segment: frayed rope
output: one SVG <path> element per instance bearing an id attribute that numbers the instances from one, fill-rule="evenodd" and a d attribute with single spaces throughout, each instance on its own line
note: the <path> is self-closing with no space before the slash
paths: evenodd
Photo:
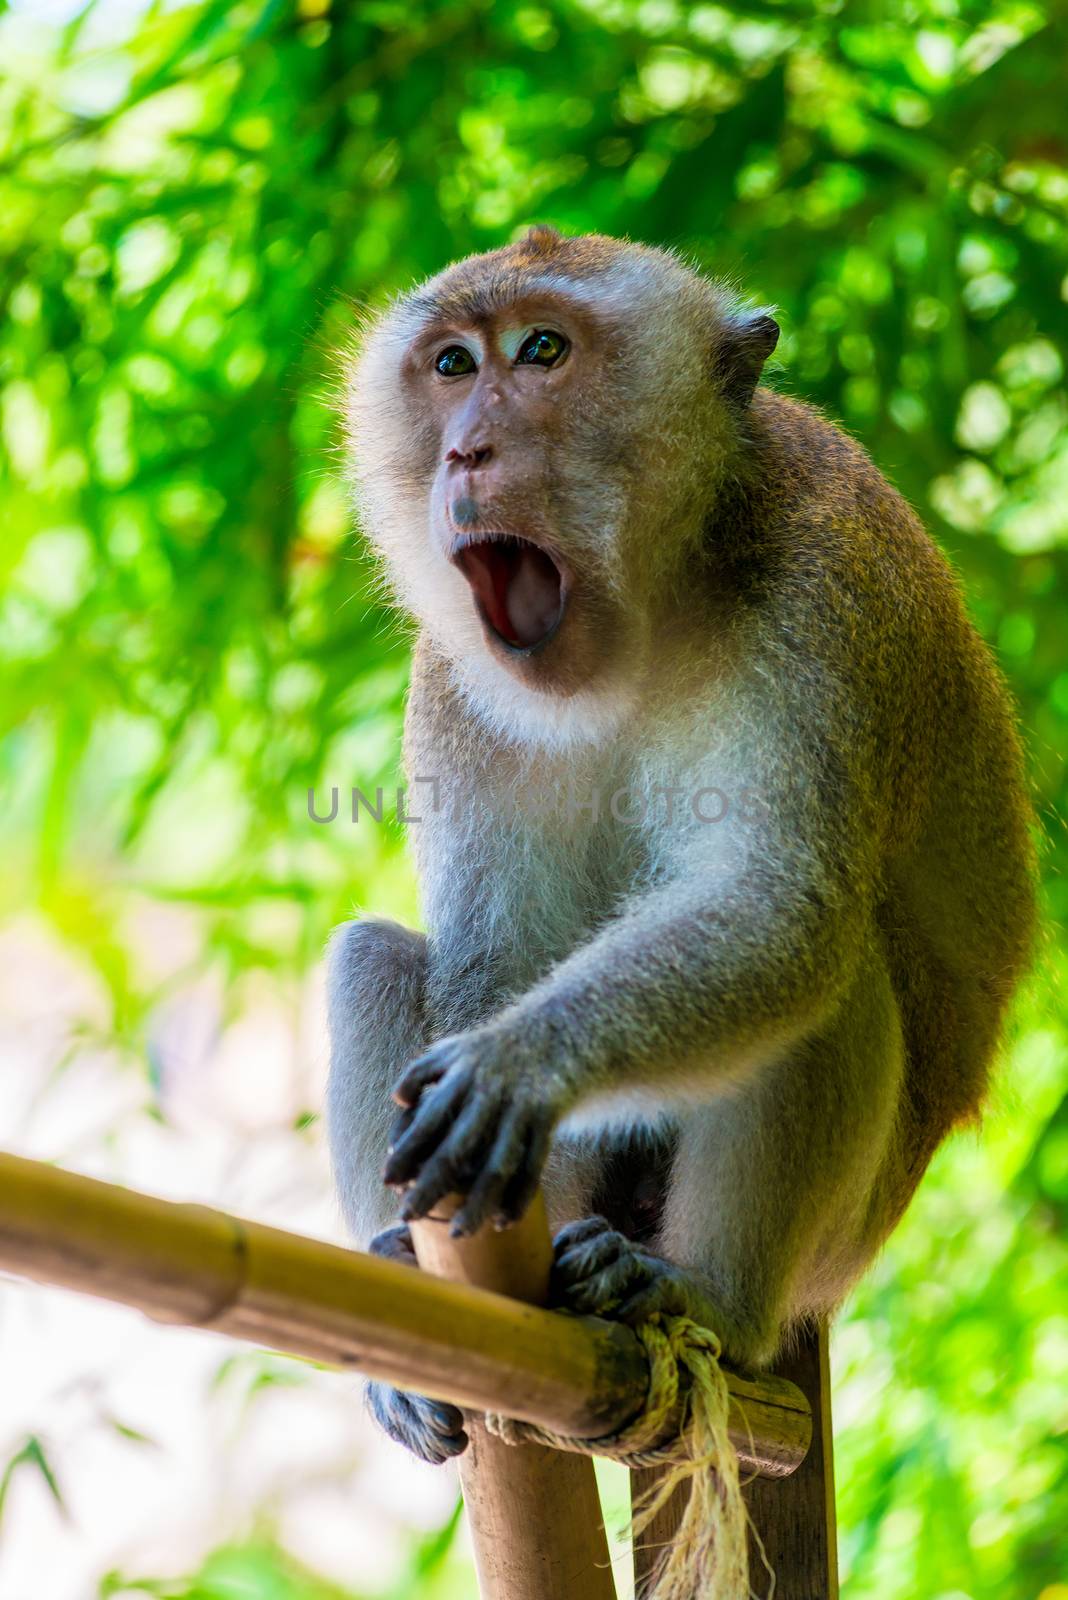
<path id="1" fill-rule="evenodd" d="M 487 1430 L 511 1445 L 531 1441 L 578 1453 L 605 1455 L 633 1467 L 665 1465 L 670 1468 L 635 1508 L 631 1533 L 637 1539 L 682 1483 L 693 1483 L 679 1530 L 662 1557 L 648 1600 L 757 1600 L 749 1580 L 748 1541 L 749 1518 L 741 1490 L 738 1458 L 727 1433 L 730 1395 L 720 1361 L 721 1345 L 715 1334 L 685 1317 L 656 1316 L 634 1329 L 646 1350 L 650 1373 L 649 1390 L 643 1412 L 618 1434 L 594 1441 L 559 1436 L 535 1425 L 492 1414 L 486 1417 Z M 676 1437 L 661 1442 L 676 1416 L 682 1425 Z M 772 1583 L 764 1600 L 772 1600 L 776 1580 L 765 1562 Z"/>

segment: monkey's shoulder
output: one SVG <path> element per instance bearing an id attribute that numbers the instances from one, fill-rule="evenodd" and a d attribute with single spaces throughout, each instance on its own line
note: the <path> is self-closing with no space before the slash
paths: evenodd
<path id="1" fill-rule="evenodd" d="M 919 645 L 937 643 L 972 656 L 977 641 L 966 613 L 959 583 L 948 561 L 915 512 L 855 439 L 809 404 L 762 388 L 754 399 L 746 448 L 745 486 L 735 511 L 734 562 L 748 582 L 750 596 L 787 623 L 796 616 L 821 652 L 901 657 L 905 664 Z"/>
<path id="2" fill-rule="evenodd" d="M 750 432 L 746 442 L 749 481 L 758 483 L 761 514 L 768 527 L 801 541 L 805 535 L 820 536 L 825 555 L 892 556 L 896 549 L 911 565 L 920 555 L 924 567 L 948 568 L 914 509 L 881 471 L 861 444 L 811 404 L 762 388 L 753 400 Z"/>

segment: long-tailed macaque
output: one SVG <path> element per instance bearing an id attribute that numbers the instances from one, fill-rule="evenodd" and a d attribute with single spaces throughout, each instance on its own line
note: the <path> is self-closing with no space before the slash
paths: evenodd
<path id="1" fill-rule="evenodd" d="M 406 1223 L 459 1192 L 458 1230 L 510 1222 L 543 1182 L 555 1233 L 555 1291 L 562 1305 L 628 1319 L 682 1310 L 716 1331 L 731 1362 L 753 1368 L 772 1359 L 791 1325 L 834 1308 L 895 1225 L 942 1136 L 978 1110 L 1009 998 L 1027 959 L 1034 915 L 1029 810 L 1014 722 L 1001 678 L 967 617 L 951 570 L 913 514 L 855 443 L 809 407 L 757 385 L 778 326 L 660 249 L 536 228 L 514 245 L 458 263 L 392 305 L 366 332 L 348 384 L 345 412 L 360 518 L 418 632 L 404 747 L 426 934 L 372 919 L 340 929 L 330 951 L 330 1136 L 343 1207 L 356 1238 L 381 1252 L 412 1259 Z M 456 1408 L 372 1386 L 372 1405 L 387 1430 L 429 1460 L 465 1447 Z"/>

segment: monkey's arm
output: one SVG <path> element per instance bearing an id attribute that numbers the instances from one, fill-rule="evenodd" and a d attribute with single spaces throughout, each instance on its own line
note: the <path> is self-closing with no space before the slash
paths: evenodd
<path id="1" fill-rule="evenodd" d="M 536 1052 L 562 1080 L 563 1093 L 572 1105 L 603 1091 L 650 1088 L 685 1095 L 738 1077 L 819 1025 L 847 987 L 859 947 L 860 901 L 830 878 L 795 880 L 773 868 L 753 868 L 725 882 L 712 873 L 672 882 L 641 898 L 490 1024 L 514 1035 L 526 1055 Z"/>
<path id="2" fill-rule="evenodd" d="M 630 905 L 518 1000 L 476 1029 L 441 1040 L 407 1069 L 393 1094 L 403 1108 L 386 1171 L 387 1182 L 409 1187 L 402 1215 L 422 1216 L 448 1191 L 462 1191 L 468 1197 L 454 1224 L 458 1231 L 471 1231 L 490 1215 L 507 1222 L 522 1212 L 538 1179 L 555 1125 L 583 1102 L 622 1092 L 655 1103 L 710 1094 L 774 1059 L 821 1024 L 847 989 L 863 944 L 871 887 L 862 849 L 843 850 L 848 833 L 827 828 L 822 836 L 835 842 L 821 852 L 764 838 L 743 867 L 728 873 L 700 863 Z"/>

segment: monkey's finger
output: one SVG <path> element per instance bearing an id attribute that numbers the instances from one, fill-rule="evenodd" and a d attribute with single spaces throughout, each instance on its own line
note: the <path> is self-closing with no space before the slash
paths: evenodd
<path id="1" fill-rule="evenodd" d="M 651 1282 L 647 1282 L 635 1292 L 621 1297 L 614 1313 L 615 1319 L 634 1325 L 648 1320 L 653 1316 L 667 1309 L 664 1283 L 659 1279 L 655 1279 Z"/>
<path id="2" fill-rule="evenodd" d="M 430 1189 L 441 1190 L 437 1197 L 453 1191 L 465 1192 L 481 1166 L 480 1156 L 494 1138 L 499 1117 L 499 1106 L 494 1098 L 483 1094 L 474 1097 L 461 1107 L 454 1123 L 437 1147 L 426 1156 L 421 1168 L 415 1163 L 411 1175 L 415 1180 L 402 1211 L 402 1216 L 407 1215 L 407 1206 L 412 1200 L 419 1204 Z"/>
<path id="3" fill-rule="evenodd" d="M 434 1206 L 448 1194 L 466 1190 L 472 1179 L 473 1147 L 462 1142 L 468 1139 L 471 1130 L 464 1128 L 461 1132 L 461 1141 L 455 1149 L 450 1140 L 427 1160 L 406 1194 L 401 1209 L 401 1219 L 408 1221 L 427 1215 Z M 484 1104 L 472 1108 L 473 1113 L 488 1122 L 499 1113 L 492 1103 L 488 1107 Z M 486 1144 L 492 1137 L 491 1125 L 482 1133 Z"/>
<path id="4" fill-rule="evenodd" d="M 445 1196 L 455 1192 L 459 1181 L 449 1165 L 434 1161 L 425 1168 L 420 1178 L 406 1191 L 401 1212 L 403 1219 L 410 1221 L 426 1217 Z"/>
<path id="5" fill-rule="evenodd" d="M 469 1444 L 469 1437 L 462 1427 L 458 1432 L 445 1435 L 434 1433 L 435 1451 L 431 1455 L 428 1448 L 424 1457 L 431 1465 L 443 1465 L 448 1461 L 464 1453 Z"/>
<path id="6" fill-rule="evenodd" d="M 417 1264 L 410 1228 L 405 1224 L 401 1223 L 381 1231 L 371 1239 L 368 1245 L 368 1252 L 376 1257 L 399 1261 L 405 1264 Z"/>
<path id="7" fill-rule="evenodd" d="M 472 1075 L 468 1070 L 449 1076 L 423 1097 L 416 1110 L 409 1127 L 389 1153 L 384 1169 L 384 1181 L 392 1186 L 406 1183 L 414 1177 L 428 1156 L 440 1142 L 447 1129 L 455 1122 L 470 1088 Z"/>
<path id="8" fill-rule="evenodd" d="M 458 1408 L 446 1402 L 429 1401 L 425 1403 L 426 1420 L 435 1433 L 442 1437 L 456 1437 L 462 1434 L 464 1423 L 463 1413 Z"/>
<path id="9" fill-rule="evenodd" d="M 571 1278 L 584 1278 L 602 1272 L 622 1257 L 632 1255 L 633 1244 L 616 1230 L 611 1229 L 586 1239 L 556 1256 L 555 1265 L 563 1277 Z"/>
<path id="10" fill-rule="evenodd" d="M 589 1275 L 589 1280 L 606 1297 L 621 1304 L 634 1297 L 636 1293 L 644 1291 L 651 1281 L 649 1265 L 634 1253 L 627 1252 L 619 1255 L 617 1259 L 598 1268 Z M 663 1284 L 660 1292 L 663 1299 Z M 658 1281 L 658 1275 L 651 1280 Z"/>
<path id="11" fill-rule="evenodd" d="M 555 1235 L 553 1242 L 554 1252 L 559 1255 L 565 1253 L 573 1246 L 600 1233 L 615 1231 L 604 1217 L 597 1213 L 587 1217 L 573 1221 L 562 1226 Z"/>
<path id="12" fill-rule="evenodd" d="M 529 1135 L 529 1124 L 525 1117 L 513 1113 L 505 1118 L 479 1175 L 472 1187 L 463 1206 L 454 1219 L 450 1231 L 455 1238 L 475 1232 L 484 1222 L 515 1173 L 517 1165 L 523 1158 Z"/>
<path id="13" fill-rule="evenodd" d="M 551 1286 L 552 1299 L 574 1311 L 584 1314 L 607 1315 L 618 1319 L 622 1317 L 621 1305 L 629 1300 L 649 1283 L 649 1269 L 647 1263 L 634 1253 L 628 1251 L 602 1269 L 572 1275 L 554 1270 Z"/>
<path id="14" fill-rule="evenodd" d="M 454 1217 L 450 1226 L 450 1236 L 454 1238 L 467 1237 L 474 1233 L 483 1225 L 496 1203 L 506 1181 L 504 1174 L 487 1165 L 471 1189 L 466 1200 Z"/>
<path id="15" fill-rule="evenodd" d="M 410 1429 L 418 1431 L 425 1436 L 429 1432 L 437 1441 L 456 1440 L 463 1436 L 464 1420 L 462 1412 L 450 1403 L 433 1400 L 427 1397 L 394 1390 L 392 1396 L 395 1403 L 395 1416 L 407 1423 Z M 460 1453 L 455 1450 L 444 1452 L 448 1454 Z"/>
<path id="16" fill-rule="evenodd" d="M 440 1041 L 432 1050 L 419 1057 L 408 1065 L 392 1091 L 392 1098 L 399 1105 L 410 1108 L 416 1105 L 427 1086 L 442 1079 L 453 1065 L 452 1052 Z"/>
<path id="17" fill-rule="evenodd" d="M 473 1233 L 484 1224 L 499 1204 L 503 1193 L 512 1176 L 516 1160 L 520 1158 L 524 1141 L 523 1125 L 514 1117 L 506 1119 L 462 1207 L 455 1217 L 450 1231 L 453 1237 L 467 1236 Z"/>
<path id="18" fill-rule="evenodd" d="M 495 1223 L 498 1228 L 506 1227 L 518 1221 L 530 1205 L 544 1169 L 552 1134 L 551 1128 L 540 1123 L 534 1125 L 528 1137 L 527 1148 L 519 1169 L 506 1188 Z"/>
<path id="19" fill-rule="evenodd" d="M 550 1304 L 583 1315 L 615 1316 L 617 1301 L 605 1288 L 599 1276 L 566 1281 L 554 1276 L 550 1292 Z"/>
<path id="20" fill-rule="evenodd" d="M 393 1119 L 387 1138 L 387 1153 L 390 1153 L 410 1127 L 415 1115 L 414 1108 L 405 1108 L 397 1111 Z"/>
<path id="21" fill-rule="evenodd" d="M 452 1224 L 454 1237 L 475 1232 L 490 1215 L 497 1230 L 519 1220 L 534 1196 L 548 1153 L 548 1141 L 553 1137 L 548 1128 L 542 1129 L 534 1118 L 516 1118 L 515 1126 L 507 1126 L 502 1130 L 483 1170 Z"/>

